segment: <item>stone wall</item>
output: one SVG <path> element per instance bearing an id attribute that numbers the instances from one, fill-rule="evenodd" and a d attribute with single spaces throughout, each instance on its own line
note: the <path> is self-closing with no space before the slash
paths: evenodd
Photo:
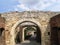
<path id="1" fill-rule="evenodd" d="M 4 31 L 6 30 L 2 31 L 4 29 L 5 29 L 5 20 L 4 18 L 0 16 L 0 45 L 4 45 L 5 44 L 5 40 Z M 2 29 L 2 28 L 3 28 L 3 29 Z"/>
<path id="2" fill-rule="evenodd" d="M 50 32 L 50 25 L 49 24 L 50 18 L 54 16 L 59 14 L 59 12 L 44 12 L 40 11 L 42 12 L 38 11 L 27 11 L 23 12 L 12 12 L 6 13 L 2 13 L 1 16 L 5 18 L 5 41 L 6 45 L 15 45 L 14 40 L 15 33 L 14 35 L 15 31 L 15 29 L 21 22 L 26 21 L 31 21 L 37 24 L 41 30 L 41 36 L 42 40 L 41 38 L 42 44 L 43 45 L 50 45 L 50 35 L 48 35 L 48 32 Z M 7 39 L 7 37 L 8 37 L 8 38 Z"/>

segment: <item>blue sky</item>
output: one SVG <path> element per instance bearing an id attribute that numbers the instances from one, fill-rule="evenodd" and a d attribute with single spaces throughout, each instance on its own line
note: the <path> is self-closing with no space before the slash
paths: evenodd
<path id="1" fill-rule="evenodd" d="M 34 10 L 47 11 L 60 11 L 60 0 L 0 0 L 0 12 L 4 12 L 15 11 L 29 11 Z"/>

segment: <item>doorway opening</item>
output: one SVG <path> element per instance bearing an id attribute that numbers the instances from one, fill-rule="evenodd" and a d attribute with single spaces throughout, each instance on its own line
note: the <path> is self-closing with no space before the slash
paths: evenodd
<path id="1" fill-rule="evenodd" d="M 4 30 L 4 28 L 0 28 L 0 35 L 1 37 Z"/>
<path id="2" fill-rule="evenodd" d="M 25 44 L 29 43 L 27 44 L 34 43 L 33 45 L 39 45 L 41 44 L 41 31 L 38 25 L 33 22 L 29 21 L 25 21 L 21 23 L 20 23 L 17 28 L 19 28 L 17 32 L 18 32 L 16 37 L 15 40 L 16 45 L 18 43 L 19 44 L 20 43 L 25 43 Z M 35 43 L 36 43 L 37 44 L 35 44 Z"/>

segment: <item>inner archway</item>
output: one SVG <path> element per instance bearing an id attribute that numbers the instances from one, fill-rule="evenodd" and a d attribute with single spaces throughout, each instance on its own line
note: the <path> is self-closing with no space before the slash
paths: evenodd
<path id="1" fill-rule="evenodd" d="M 26 42 L 26 40 L 29 40 L 29 43 L 26 43 L 27 45 L 31 43 L 37 43 L 32 45 L 40 45 L 41 44 L 41 31 L 38 25 L 33 22 L 30 21 L 24 21 L 20 23 L 19 25 L 15 28 L 18 29 L 17 34 L 15 40 L 17 40 L 18 43 L 20 42 L 20 43 L 22 42 L 23 43 Z M 32 34 L 32 33 L 34 33 Z M 28 34 L 26 35 L 26 34 Z M 27 30 L 28 30 L 28 31 Z M 27 32 L 26 32 L 27 31 Z M 15 42 L 16 43 L 16 42 Z"/>

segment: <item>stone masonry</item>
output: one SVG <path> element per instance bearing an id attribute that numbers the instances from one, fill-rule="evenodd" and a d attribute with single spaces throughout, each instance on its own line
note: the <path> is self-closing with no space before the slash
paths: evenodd
<path id="1" fill-rule="evenodd" d="M 5 30 L 3 31 L 3 36 L 1 38 L 4 38 L 2 40 L 3 43 L 0 44 L 3 45 L 5 44 L 5 45 L 15 45 L 14 37 L 15 38 L 15 32 L 16 30 L 15 30 L 17 26 L 22 22 L 24 21 L 30 21 L 36 23 L 39 26 L 39 28 L 42 29 L 40 30 L 41 31 L 41 45 L 50 45 L 50 35 L 48 35 L 48 32 L 50 32 L 50 24 L 49 24 L 51 18 L 59 14 L 60 14 L 60 12 L 43 12 L 43 11 L 24 11 L 24 12 L 18 12 L 16 11 L 16 12 L 1 13 L 1 17 L 3 17 L 5 19 L 4 25 L 5 25 L 4 28 Z M 4 41 L 3 41 L 4 40 Z M 1 42 L 1 41 L 0 41 Z M 4 43 L 4 44 L 3 43 Z"/>

